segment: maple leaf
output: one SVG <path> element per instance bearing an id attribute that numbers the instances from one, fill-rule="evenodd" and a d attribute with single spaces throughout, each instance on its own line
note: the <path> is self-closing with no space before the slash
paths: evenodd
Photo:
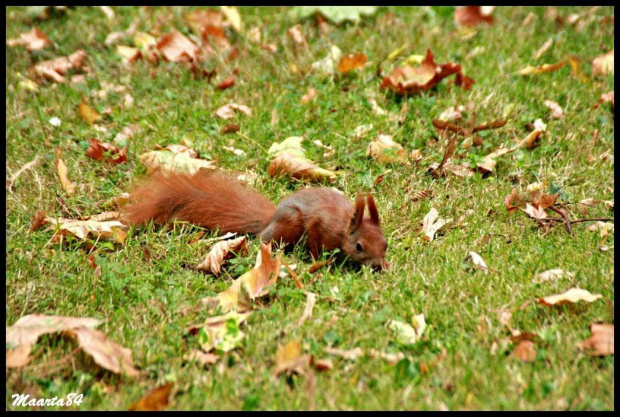
<path id="1" fill-rule="evenodd" d="M 475 81 L 462 73 L 460 64 L 453 63 L 439 64 L 435 63 L 433 54 L 429 48 L 426 56 L 418 68 L 407 65 L 395 68 L 392 73 L 384 78 L 380 87 L 383 89 L 388 89 L 400 94 L 410 94 L 430 89 L 435 86 L 443 79 L 452 74 L 456 74 L 456 84 L 461 87 L 468 90 Z"/>

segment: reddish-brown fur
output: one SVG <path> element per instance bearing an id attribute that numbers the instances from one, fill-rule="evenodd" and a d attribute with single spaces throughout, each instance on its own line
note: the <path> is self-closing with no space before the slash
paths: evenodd
<path id="1" fill-rule="evenodd" d="M 332 189 L 318 187 L 302 189 L 282 201 L 277 207 L 255 190 L 243 184 L 234 178 L 216 171 L 201 171 L 194 175 L 171 173 L 167 174 L 161 173 L 154 174 L 149 181 L 132 193 L 131 198 L 134 202 L 126 210 L 127 219 L 133 224 L 143 224 L 151 220 L 158 224 L 176 220 L 184 220 L 216 231 L 260 234 L 262 240 L 295 244 L 306 234 L 309 248 L 314 258 L 318 258 L 320 251 L 340 248 L 355 261 L 381 268 L 387 266 L 384 260 L 387 245 L 379 224 L 378 210 L 372 195 L 358 195 L 354 206 L 340 193 Z M 369 217 L 363 217 L 366 201 L 368 205 Z"/>

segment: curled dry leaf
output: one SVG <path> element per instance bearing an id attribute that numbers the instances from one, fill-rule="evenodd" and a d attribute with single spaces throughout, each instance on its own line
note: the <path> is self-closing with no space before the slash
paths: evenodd
<path id="1" fill-rule="evenodd" d="M 125 147 L 121 149 L 114 145 L 109 143 L 103 143 L 94 138 L 90 140 L 90 146 L 84 154 L 98 161 L 103 160 L 108 163 L 119 164 L 127 162 L 127 148 Z M 104 156 L 104 152 L 108 154 L 108 156 Z"/>
<path id="2" fill-rule="evenodd" d="M 248 116 L 252 116 L 252 112 L 250 108 L 246 106 L 241 104 L 229 103 L 229 104 L 222 106 L 214 113 L 219 117 L 226 120 L 235 117 L 237 111 L 245 114 Z"/>
<path id="3" fill-rule="evenodd" d="M 423 240 L 429 242 L 433 240 L 438 230 L 448 223 L 452 222 L 452 219 L 443 219 L 439 218 L 439 213 L 435 208 L 431 208 L 429 212 L 424 216 L 422 224 L 422 232 L 424 233 Z"/>
<path id="4" fill-rule="evenodd" d="M 586 290 L 581 289 L 577 288 L 573 288 L 563 293 L 544 297 L 539 299 L 540 303 L 547 306 L 560 305 L 570 303 L 576 303 L 582 301 L 590 303 L 599 299 L 603 296 L 599 294 L 592 294 Z"/>
<path id="5" fill-rule="evenodd" d="M 436 85 L 444 78 L 452 74 L 456 74 L 456 84 L 468 90 L 474 82 L 474 80 L 464 75 L 461 68 L 460 64 L 450 63 L 440 65 L 435 63 L 433 55 L 429 48 L 426 57 L 419 67 L 413 67 L 408 64 L 402 67 L 397 67 L 391 74 L 384 78 L 380 88 L 384 89 L 388 89 L 400 94 L 410 94 L 430 89 Z"/>
<path id="6" fill-rule="evenodd" d="M 235 309 L 240 312 L 248 310 L 252 307 L 247 304 L 246 296 L 252 300 L 263 295 L 267 292 L 266 288 L 276 283 L 279 273 L 282 254 L 271 259 L 271 244 L 266 244 L 261 242 L 261 249 L 257 257 L 256 266 L 234 281 L 232 285 L 226 290 L 213 297 L 206 297 L 201 300 L 201 304 L 209 309 L 213 310 L 217 307 L 226 312 Z"/>
<path id="7" fill-rule="evenodd" d="M 544 105 L 549 108 L 552 112 L 552 118 L 559 119 L 563 118 L 563 110 L 558 103 L 548 100 L 544 100 Z"/>
<path id="8" fill-rule="evenodd" d="M 476 26 L 483 23 L 488 24 L 493 24 L 493 18 L 492 14 L 494 7 L 484 6 L 463 6 L 461 7 L 457 7 L 454 14 L 454 19 L 456 23 L 465 26 Z"/>
<path id="9" fill-rule="evenodd" d="M 309 88 L 307 92 L 304 96 L 302 96 L 301 100 L 300 100 L 302 104 L 305 104 L 311 101 L 313 101 L 317 94 L 317 90 L 314 88 Z"/>
<path id="10" fill-rule="evenodd" d="M 316 296 L 315 294 L 311 292 L 307 292 L 307 299 L 305 308 L 302 316 L 299 320 L 298 324 L 299 326 L 303 324 L 306 320 L 312 317 L 313 310 L 316 300 Z"/>
<path id="11" fill-rule="evenodd" d="M 535 361 L 537 354 L 533 342 L 529 340 L 521 340 L 517 346 L 512 353 L 512 356 L 522 361 L 531 363 Z"/>
<path id="12" fill-rule="evenodd" d="M 368 57 L 362 53 L 356 54 L 348 54 L 343 57 L 340 61 L 338 65 L 338 71 L 341 73 L 346 73 L 362 68 L 366 64 Z"/>
<path id="13" fill-rule="evenodd" d="M 76 237 L 81 240 L 85 241 L 89 238 L 123 244 L 127 235 L 128 226 L 118 221 L 77 220 L 72 219 L 47 217 L 45 220 L 51 224 L 50 229 L 55 229 L 55 237 L 63 235 Z"/>
<path id="14" fill-rule="evenodd" d="M 197 270 L 204 271 L 208 273 L 212 273 L 215 275 L 220 275 L 221 267 L 225 260 L 231 258 L 235 254 L 242 254 L 248 251 L 246 246 L 247 238 L 243 236 L 235 239 L 219 241 L 213 247 L 203 262 L 197 266 Z"/>
<path id="15" fill-rule="evenodd" d="M 377 161 L 385 164 L 392 163 L 409 164 L 409 159 L 406 150 L 399 144 L 392 140 L 393 136 L 389 135 L 379 134 L 374 141 L 370 142 L 366 151 L 366 155 L 371 157 Z"/>
<path id="16" fill-rule="evenodd" d="M 495 167 L 497 162 L 495 159 L 503 155 L 513 152 L 517 148 L 510 149 L 502 147 L 491 153 L 485 156 L 481 162 L 477 163 L 477 167 L 483 172 L 494 172 Z"/>
<path id="17" fill-rule="evenodd" d="M 336 177 L 336 173 L 332 171 L 321 168 L 308 159 L 304 157 L 292 154 L 287 151 L 279 154 L 275 158 L 270 164 L 268 170 L 269 175 L 273 177 L 281 175 L 290 175 L 295 178 L 300 179 L 315 180 L 320 181 L 325 179 L 330 180 L 334 180 Z"/>
<path id="18" fill-rule="evenodd" d="M 94 361 L 100 366 L 117 374 L 126 374 L 131 377 L 135 377 L 139 375 L 139 371 L 133 367 L 131 357 L 131 350 L 119 345 L 108 339 L 106 335 L 102 332 L 85 327 L 79 327 L 69 330 L 77 339 L 79 345 L 84 352 L 92 356 Z"/>
<path id="19" fill-rule="evenodd" d="M 20 45 L 25 45 L 27 50 L 31 51 L 35 50 L 39 50 L 44 48 L 52 43 L 50 39 L 46 35 L 43 31 L 35 27 L 33 27 L 30 32 L 22 33 L 19 38 L 15 39 L 6 39 L 6 45 L 10 47 Z"/>
<path id="20" fill-rule="evenodd" d="M 553 281 L 563 277 L 574 278 L 574 274 L 570 272 L 558 268 L 553 269 L 542 272 L 537 275 L 533 282 L 538 283 Z"/>
<path id="21" fill-rule="evenodd" d="M 561 62 L 556 64 L 543 64 L 538 66 L 534 66 L 528 65 L 524 68 L 518 71 L 518 74 L 525 76 L 526 75 L 535 75 L 548 72 L 552 72 L 557 70 L 561 68 L 565 65 L 565 62 Z"/>
<path id="22" fill-rule="evenodd" d="M 307 41 L 301 30 L 301 26 L 302 25 L 298 24 L 287 30 L 287 35 L 290 36 L 294 43 L 299 47 L 306 47 L 308 46 Z"/>
<path id="23" fill-rule="evenodd" d="M 471 260 L 472 263 L 474 268 L 479 269 L 484 271 L 488 271 L 488 268 L 485 262 L 480 255 L 475 252 L 471 251 L 470 251 L 466 259 L 467 260 Z"/>
<path id="24" fill-rule="evenodd" d="M 84 50 L 79 50 L 74 53 L 66 57 L 62 57 L 46 61 L 43 61 L 36 64 L 28 70 L 31 74 L 49 79 L 59 83 L 64 83 L 66 79 L 62 76 L 72 69 L 78 69 L 82 68 L 86 59 L 86 54 Z"/>
<path id="25" fill-rule="evenodd" d="M 163 410 L 168 407 L 170 394 L 175 383 L 169 383 L 158 387 L 148 392 L 145 396 L 129 407 L 128 411 L 158 411 Z"/>
<path id="26" fill-rule="evenodd" d="M 64 191 L 69 195 L 74 194 L 76 186 L 68 179 L 68 171 L 67 167 L 62 159 L 60 158 L 61 154 L 61 150 L 59 147 L 55 156 L 55 164 L 61 185 Z"/>
<path id="27" fill-rule="evenodd" d="M 591 337 L 582 342 L 579 346 L 586 354 L 594 356 L 601 356 L 614 355 L 614 324 L 595 323 L 591 325 L 591 330 L 592 334 Z"/>
<path id="28" fill-rule="evenodd" d="M 151 151 L 142 154 L 139 158 L 141 163 L 145 165 L 149 174 L 160 169 L 165 171 L 194 174 L 201 169 L 215 169 L 216 167 L 212 161 L 208 161 L 192 156 L 191 149 L 188 151 L 176 152 L 170 149 Z"/>
<path id="29" fill-rule="evenodd" d="M 614 51 L 613 49 L 605 54 L 596 57 L 592 62 L 592 75 L 596 76 L 603 75 L 614 75 Z"/>
<path id="30" fill-rule="evenodd" d="M 172 62 L 195 62 L 198 58 L 199 48 L 190 40 L 175 29 L 173 29 L 170 33 L 162 35 L 157 42 L 156 48 L 165 60 Z"/>

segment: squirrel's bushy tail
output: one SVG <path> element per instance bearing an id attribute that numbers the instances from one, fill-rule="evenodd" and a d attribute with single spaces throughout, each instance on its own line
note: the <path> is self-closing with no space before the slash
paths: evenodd
<path id="1" fill-rule="evenodd" d="M 165 223 L 171 220 L 183 220 L 209 229 L 224 232 L 251 233 L 258 234 L 265 228 L 275 211 L 275 205 L 255 190 L 243 184 L 235 178 L 216 171 L 202 170 L 195 174 L 167 173 L 160 172 L 153 174 L 147 182 L 134 191 L 131 195 L 132 204 L 125 209 L 126 218 L 133 224 L 144 224 L 151 220 L 157 223 Z"/>

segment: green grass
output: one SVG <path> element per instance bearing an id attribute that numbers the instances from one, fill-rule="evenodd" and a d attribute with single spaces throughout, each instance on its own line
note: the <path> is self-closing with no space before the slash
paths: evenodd
<path id="1" fill-rule="evenodd" d="M 241 53 L 237 60 L 211 59 L 205 67 L 218 69 L 216 81 L 195 80 L 189 71 L 174 63 L 123 65 L 113 48 L 102 43 L 109 32 L 124 30 L 137 17 L 140 31 L 165 33 L 174 27 L 187 34 L 186 8 L 116 8 L 117 19 L 110 23 L 98 8 L 77 8 L 37 24 L 55 43 L 45 50 L 29 53 L 22 47 L 7 48 L 6 135 L 7 177 L 39 154 L 41 162 L 21 175 L 6 199 L 6 325 L 11 325 L 21 316 L 34 313 L 107 319 L 99 328 L 113 340 L 130 348 L 142 376 L 135 380 L 103 371 L 83 352 L 66 359 L 76 344 L 59 336 L 42 337 L 33 350 L 33 361 L 23 370 L 6 370 L 7 409 L 13 409 L 11 394 L 28 393 L 38 399 L 83 392 L 82 409 L 126 409 L 149 390 L 168 381 L 176 382 L 169 409 L 308 409 L 304 377 L 271 377 L 277 345 L 302 337 L 304 350 L 322 359 L 330 343 L 347 350 L 356 347 L 405 352 L 413 359 L 393 366 L 380 359 L 360 358 L 354 361 L 334 357 L 334 368 L 316 375 L 316 409 L 590 409 L 614 409 L 614 357 L 585 357 L 577 344 L 590 336 L 589 325 L 598 321 L 613 322 L 614 245 L 605 253 L 598 249 L 605 242 L 583 224 L 575 224 L 573 237 L 560 225 L 546 233 L 522 212 L 508 214 L 502 202 L 512 189 L 543 181 L 567 203 L 584 199 L 613 200 L 613 113 L 607 104 L 594 109 L 600 95 L 614 89 L 613 77 L 590 77 L 592 58 L 613 49 L 613 24 L 600 23 L 603 16 L 613 16 L 613 8 L 600 8 L 586 27 L 555 24 L 541 8 L 500 8 L 495 11 L 496 25 L 479 27 L 476 35 L 465 41 L 452 19 L 453 8 L 384 8 L 358 25 L 331 26 L 329 34 L 320 34 L 313 19 L 300 23 L 309 43 L 308 52 L 297 52 L 285 31 L 296 23 L 282 8 L 241 8 L 244 27 L 260 26 L 264 42 L 279 45 L 275 56 L 238 36 L 231 36 Z M 304 185 L 292 179 L 268 177 L 269 156 L 252 141 L 267 149 L 272 142 L 304 134 L 308 156 L 324 168 L 340 170 L 335 186 L 352 198 L 357 190 L 371 190 L 376 177 L 390 167 L 393 171 L 374 189 L 389 247 L 390 271 L 378 274 L 333 263 L 308 289 L 318 295 L 313 318 L 297 328 L 307 298 L 291 279 L 282 279 L 247 321 L 245 344 L 208 369 L 181 359 L 198 341 L 184 337 L 188 327 L 208 317 L 208 312 L 180 314 L 203 297 L 216 294 L 253 266 L 258 244 L 216 279 L 191 270 L 208 252 L 213 234 L 191 244 L 201 228 L 184 226 L 134 230 L 124 246 L 113 249 L 96 243 L 94 254 L 103 271 L 96 284 L 86 258 L 90 252 L 77 242 L 51 243 L 51 231 L 29 232 L 32 214 L 43 208 L 50 216 L 78 217 L 103 211 L 100 204 L 126 190 L 146 172 L 137 157 L 155 146 L 191 141 L 200 154 L 224 168 L 258 173 L 257 189 L 276 201 Z M 501 157 L 494 176 L 434 179 L 425 174 L 429 165 L 442 159 L 443 143 L 437 144 L 431 121 L 451 105 L 474 103 L 480 122 L 500 118 L 507 105 L 515 106 L 507 125 L 484 136 L 484 147 L 456 151 L 473 160 L 528 135 L 524 125 L 540 117 L 549 125 L 540 147 Z M 421 54 L 431 47 L 438 63 L 459 62 L 476 83 L 469 92 L 443 81 L 434 89 L 402 100 L 380 90 L 375 65 L 407 41 L 407 54 Z M 91 71 L 85 84 L 43 84 L 37 93 L 18 89 L 19 75 L 37 61 L 67 55 L 80 48 L 87 52 Z M 134 122 L 143 128 L 129 143 L 129 162 L 121 165 L 106 165 L 84 156 L 90 137 L 109 142 L 120 129 Z M 423 161 L 409 166 L 382 166 L 365 156 L 366 144 L 379 133 L 389 133 L 408 150 L 422 148 Z M 302 73 L 325 56 L 333 43 L 344 52 L 365 52 L 372 63 L 354 75 L 328 78 Z M 509 331 L 499 323 L 499 309 L 513 309 L 512 327 L 541 336 L 536 363 L 522 363 L 510 357 Z M 428 326 L 420 342 L 411 347 L 397 347 L 385 321 L 394 318 L 409 319 L 424 312 Z M 577 286 L 604 296 L 592 304 L 548 308 L 535 303 L 518 311 L 521 304 Z M 465 226 L 451 229 L 431 243 L 422 243 L 420 222 L 432 205 L 443 217 L 456 219 L 468 212 Z M 212 116 L 216 109 L 230 101 L 249 105 L 254 117 L 237 117 L 244 137 L 219 133 L 228 122 Z M 587 83 L 573 76 L 568 65 L 558 71 L 529 77 L 514 75 L 523 66 L 563 61 L 570 55 L 579 56 Z M 104 120 L 109 132 L 98 132 L 81 120 L 76 110 L 82 96 L 99 111 L 111 106 L 114 112 Z M 54 167 L 54 153 L 59 146 L 78 192 L 69 198 L 61 189 Z M 31 29 L 23 8 L 7 8 L 7 40 Z M 398 114 L 405 99 L 410 108 L 403 125 L 373 113 L 367 99 L 373 95 L 382 107 Z M 106 83 L 126 86 L 136 103 L 129 109 L 120 108 L 124 93 L 93 96 Z M 535 273 L 557 267 L 573 272 L 575 277 L 534 284 Z M 462 264 L 469 250 L 480 254 L 493 272 L 469 272 Z M 303 273 L 313 261 L 300 246 L 283 258 Z M 237 85 L 222 92 L 214 86 L 238 67 Z M 551 121 L 545 99 L 560 103 L 566 117 Z M 373 131 L 361 141 L 350 140 L 354 128 L 362 124 L 373 124 Z M 614 217 L 607 207 L 600 205 L 574 217 Z M 611 160 L 586 160 L 594 130 L 599 130 L 598 142 L 589 150 L 596 157 L 610 150 Z M 436 196 L 430 201 L 410 202 L 412 192 L 431 188 Z M 317 99 L 304 107 L 298 102 L 310 86 L 318 89 Z M 536 62 L 531 55 L 551 36 L 554 46 Z M 323 159 L 323 150 L 310 143 L 317 139 L 334 147 L 335 156 Z M 231 141 L 248 155 L 239 157 L 221 148 Z M 420 364 L 434 364 L 444 348 L 447 356 L 423 375 Z M 520 24 L 531 11 L 538 17 L 527 27 Z M 586 9 L 559 8 L 562 17 Z M 486 51 L 468 59 L 468 53 L 480 45 Z M 48 122 L 51 116 L 63 120 L 58 128 Z M 272 110 L 277 109 L 279 121 L 270 125 Z M 336 285 L 341 298 L 328 298 Z M 495 340 L 500 347 L 494 355 L 489 352 Z M 304 272 L 300 277 L 307 285 L 312 278 Z M 493 234 L 486 245 L 480 238 Z"/>

